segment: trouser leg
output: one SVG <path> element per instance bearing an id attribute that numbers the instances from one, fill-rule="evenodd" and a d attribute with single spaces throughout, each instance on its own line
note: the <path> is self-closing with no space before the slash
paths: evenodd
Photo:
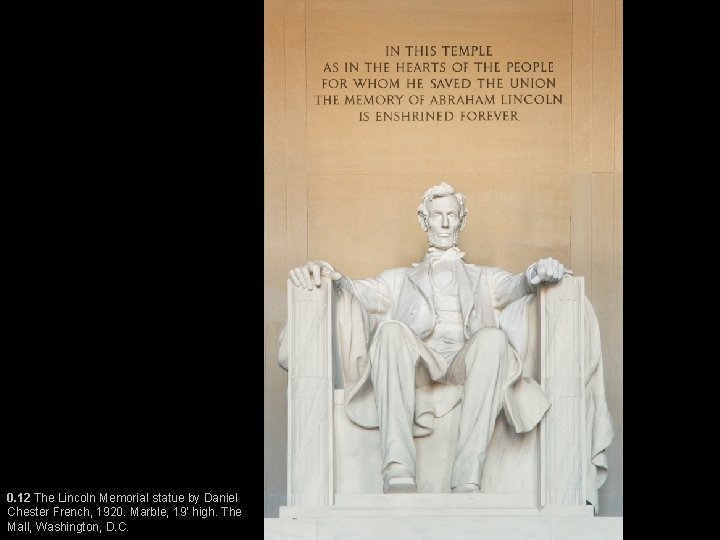
<path id="1" fill-rule="evenodd" d="M 503 397 L 502 392 L 506 377 L 509 347 L 505 334 L 497 328 L 483 328 L 468 341 L 456 360 L 459 364 L 453 368 L 457 382 L 464 376 L 464 392 L 459 427 L 458 440 L 451 478 L 451 488 L 464 484 L 475 484 L 479 487 L 488 446 L 494 429 L 496 419 L 502 407 Z"/>
<path id="2" fill-rule="evenodd" d="M 434 381 L 443 376 L 445 366 L 439 365 L 430 352 L 413 332 L 401 322 L 389 321 L 381 325 L 377 332 L 370 349 L 371 375 L 379 421 L 384 474 L 393 463 L 399 465 L 414 477 L 415 473 L 416 451 L 412 434 L 415 406 L 416 373 L 421 357 L 425 358 L 423 364 Z"/>

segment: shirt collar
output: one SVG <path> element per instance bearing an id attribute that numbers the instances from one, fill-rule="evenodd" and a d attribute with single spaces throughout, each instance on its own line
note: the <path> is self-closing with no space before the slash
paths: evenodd
<path id="1" fill-rule="evenodd" d="M 464 258 L 465 253 L 461 251 L 456 247 L 453 247 L 446 250 L 435 248 L 437 247 L 430 247 L 427 252 L 426 258 L 432 261 L 439 260 L 456 260 Z"/>

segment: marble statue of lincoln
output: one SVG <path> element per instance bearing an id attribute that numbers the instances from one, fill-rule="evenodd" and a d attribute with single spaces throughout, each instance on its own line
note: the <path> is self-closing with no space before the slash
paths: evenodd
<path id="1" fill-rule="evenodd" d="M 497 417 L 502 410 L 517 433 L 528 432 L 537 424 L 551 405 L 536 381 L 521 377 L 518 354 L 498 325 L 498 313 L 507 305 L 534 292 L 540 282 L 557 283 L 568 271 L 556 259 L 548 258 L 533 262 L 524 273 L 512 274 L 498 268 L 473 265 L 463 261 L 464 253 L 457 248 L 459 236 L 465 225 L 467 213 L 463 196 L 443 181 L 426 191 L 418 208 L 418 219 L 430 245 L 423 261 L 408 268 L 389 269 L 372 279 L 351 280 L 323 261 L 313 261 L 290 271 L 290 278 L 294 286 L 311 290 L 320 285 L 322 276 L 329 276 L 337 288 L 348 290 L 377 322 L 370 335 L 368 347 L 368 382 L 372 387 L 381 440 L 383 492 L 411 492 L 416 490 L 415 475 L 416 451 L 413 436 L 418 414 L 415 389 L 424 384 L 460 386 L 462 390 L 457 446 L 454 458 L 450 486 L 454 492 L 479 492 L 487 450 Z"/>

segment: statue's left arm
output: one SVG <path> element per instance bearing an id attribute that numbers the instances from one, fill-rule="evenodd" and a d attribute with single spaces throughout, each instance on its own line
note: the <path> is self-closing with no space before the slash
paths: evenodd
<path id="1" fill-rule="evenodd" d="M 498 268 L 490 272 L 490 285 L 493 304 L 496 309 L 502 309 L 519 298 L 535 292 L 538 284 L 542 282 L 557 283 L 567 273 L 571 273 L 558 260 L 551 258 L 539 260 L 529 266 L 525 272 L 518 274 L 512 274 Z"/>
<path id="2" fill-rule="evenodd" d="M 493 268 L 488 271 L 488 276 L 493 307 L 501 310 L 514 301 L 527 295 L 535 292 L 536 287 L 530 284 L 525 272 L 518 274 L 514 274 L 498 268 Z"/>

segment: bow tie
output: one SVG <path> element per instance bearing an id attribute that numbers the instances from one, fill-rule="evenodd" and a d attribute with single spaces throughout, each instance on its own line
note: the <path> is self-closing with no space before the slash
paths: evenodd
<path id="1" fill-rule="evenodd" d="M 464 258 L 465 253 L 461 251 L 456 247 L 453 247 L 446 250 L 439 249 L 431 246 L 428 250 L 426 257 L 432 260 L 456 260 Z"/>

